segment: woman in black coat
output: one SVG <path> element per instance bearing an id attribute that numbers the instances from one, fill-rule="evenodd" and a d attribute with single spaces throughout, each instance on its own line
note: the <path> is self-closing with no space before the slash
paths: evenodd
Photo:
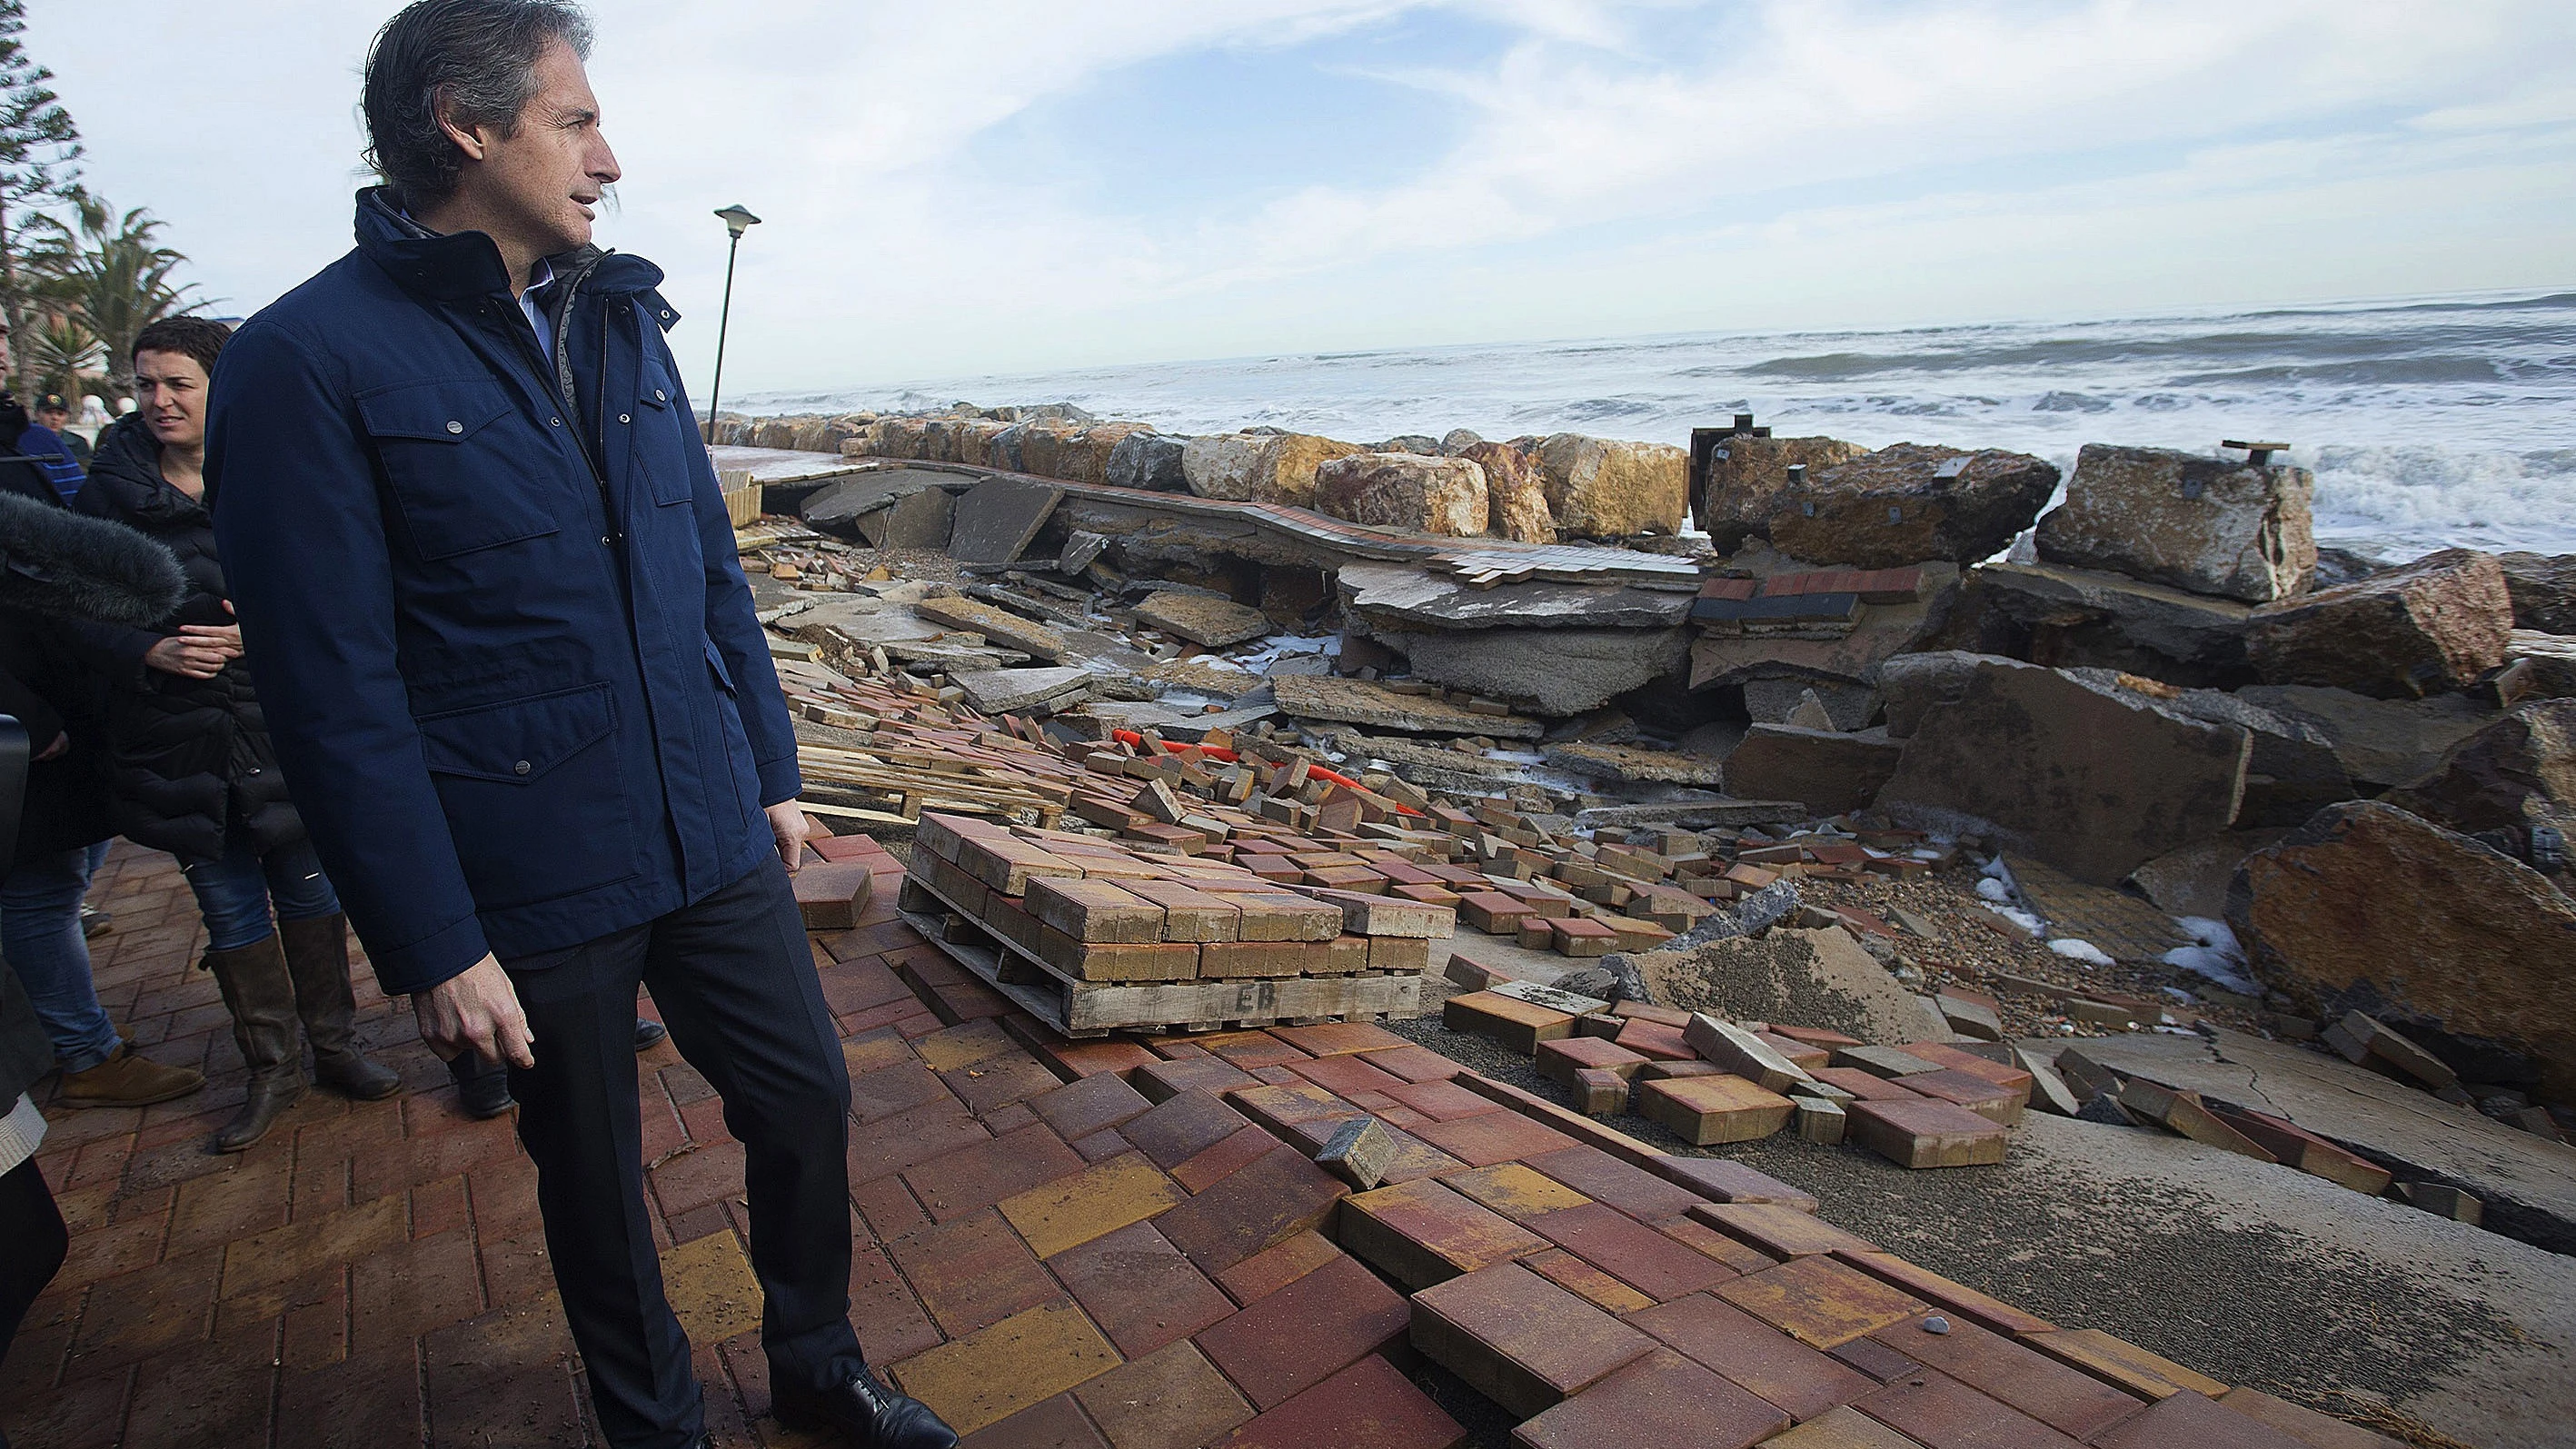
<path id="1" fill-rule="evenodd" d="M 150 629 L 122 631 L 106 643 L 118 667 L 108 710 L 111 810 L 119 833 L 177 857 L 201 907 L 210 938 L 205 964 L 219 979 L 252 1080 L 242 1113 L 215 1135 L 218 1150 L 239 1151 L 256 1141 L 305 1088 L 295 1027 L 300 1016 L 320 1080 L 362 1100 L 392 1095 L 400 1079 L 356 1048 L 344 918 L 287 792 L 266 733 L 217 556 L 202 474 L 207 389 L 227 329 L 203 319 L 180 316 L 144 328 L 133 347 L 139 407 L 100 436 L 78 511 L 127 524 L 171 548 L 188 580 L 188 594 L 173 613 Z"/>

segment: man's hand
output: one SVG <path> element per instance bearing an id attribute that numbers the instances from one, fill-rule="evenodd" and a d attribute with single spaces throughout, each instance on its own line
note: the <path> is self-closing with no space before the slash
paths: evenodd
<path id="1" fill-rule="evenodd" d="M 148 649 L 143 659 L 146 665 L 165 673 L 192 679 L 210 679 L 218 675 L 229 661 L 243 655 L 239 626 L 184 625 L 177 634 L 165 637 Z"/>
<path id="2" fill-rule="evenodd" d="M 40 752 L 33 756 L 34 760 L 40 762 L 49 761 L 59 758 L 68 753 L 71 747 L 67 733 L 58 731 L 56 737 Z"/>
<path id="3" fill-rule="evenodd" d="M 524 1068 L 534 1068 L 532 1034 L 509 979 L 495 957 L 488 954 L 465 972 L 412 997 L 420 1035 L 443 1060 L 450 1060 L 467 1051 Z"/>
<path id="4" fill-rule="evenodd" d="M 792 875 L 801 869 L 802 848 L 811 830 L 810 824 L 800 805 L 793 800 L 767 807 L 766 814 L 776 839 L 777 848 L 788 872 Z"/>

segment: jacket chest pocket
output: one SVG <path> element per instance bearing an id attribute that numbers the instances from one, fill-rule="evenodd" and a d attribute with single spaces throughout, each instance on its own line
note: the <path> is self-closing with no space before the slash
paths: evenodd
<path id="1" fill-rule="evenodd" d="M 433 715 L 417 720 L 428 770 L 439 794 L 464 873 L 479 908 L 490 910 L 551 900 L 615 883 L 636 873 L 633 828 L 616 735 L 616 711 L 609 684 L 601 684 Z"/>
<path id="2" fill-rule="evenodd" d="M 694 424 L 680 407 L 679 386 L 659 359 L 648 355 L 639 370 L 637 396 L 632 416 L 634 459 L 647 479 L 651 496 L 660 506 L 692 502 L 694 482 L 685 451 L 669 446 L 674 431 L 689 435 L 684 441 L 694 441 Z"/>
<path id="3" fill-rule="evenodd" d="M 516 412 L 507 390 L 488 375 L 434 379 L 380 390 L 357 398 L 358 407 L 416 551 L 425 560 L 441 559 L 556 532 L 559 522 L 527 496 L 531 457 L 514 455 L 509 422 Z"/>

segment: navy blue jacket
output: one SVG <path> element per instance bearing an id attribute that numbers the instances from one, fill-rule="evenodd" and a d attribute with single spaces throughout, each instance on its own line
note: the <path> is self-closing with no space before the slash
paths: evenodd
<path id="1" fill-rule="evenodd" d="M 511 293 L 499 249 L 482 233 L 426 234 L 369 191 L 359 196 L 357 249 L 251 319 L 222 351 L 212 385 L 207 473 L 220 547 L 274 745 L 311 836 L 387 992 L 418 992 L 460 973 L 490 950 L 504 959 L 590 940 L 676 910 L 741 877 L 775 849 L 762 809 L 799 792 L 793 732 L 738 560 L 724 502 L 662 333 L 677 320 L 648 261 L 588 250 L 555 260 L 551 359 Z"/>

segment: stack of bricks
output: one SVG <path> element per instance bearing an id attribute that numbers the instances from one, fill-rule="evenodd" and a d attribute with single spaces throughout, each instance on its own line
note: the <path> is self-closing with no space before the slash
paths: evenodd
<path id="1" fill-rule="evenodd" d="M 2003 1160 L 2008 1129 L 2029 1103 L 2038 1080 L 2006 1045 L 1981 1042 L 1917 1042 L 1898 1047 L 1876 1047 L 1832 1031 L 1783 1023 L 1735 1022 L 1627 1001 L 1610 1003 L 1519 983 L 1502 983 L 1445 1001 L 1444 1024 L 1532 1055 L 1541 1073 L 1565 1086 L 1581 1112 L 1598 1117 L 1634 1112 L 1698 1147 L 1754 1140 L 1794 1127 L 1802 1137 L 1825 1143 L 1851 1141 L 1907 1168 L 1989 1165 Z"/>

